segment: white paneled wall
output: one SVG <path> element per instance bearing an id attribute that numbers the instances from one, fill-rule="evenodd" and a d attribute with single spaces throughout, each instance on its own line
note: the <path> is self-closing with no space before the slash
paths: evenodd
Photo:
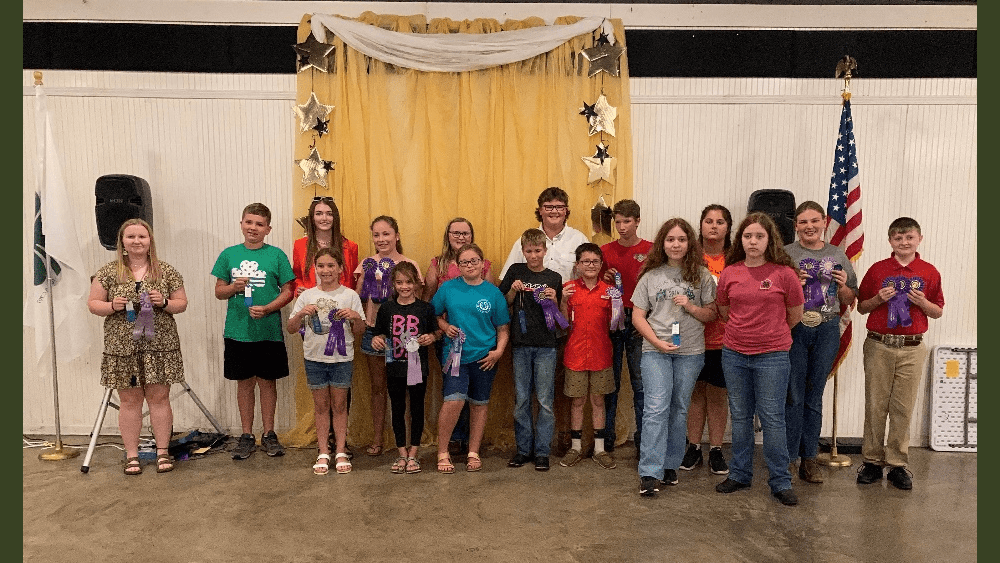
<path id="1" fill-rule="evenodd" d="M 651 240 L 662 221 L 678 215 L 695 224 L 703 207 L 712 202 L 728 206 L 737 225 L 746 214 L 748 196 L 755 190 L 773 188 L 792 190 L 798 202 L 812 199 L 825 206 L 839 121 L 841 80 L 743 79 L 635 79 L 631 79 L 635 167 L 635 198 L 644 211 L 639 234 Z M 976 149 L 976 79 L 898 80 L 856 80 L 852 83 L 852 110 L 861 176 L 865 249 L 857 268 L 860 277 L 875 262 L 890 255 L 886 231 L 891 220 L 904 215 L 918 219 L 925 237 L 919 252 L 942 272 L 946 299 L 945 316 L 930 323 L 927 345 L 977 345 L 976 300 L 963 297 L 976 295 Z M 861 437 L 864 413 L 864 381 L 861 348 L 866 317 L 854 313 L 854 345 L 841 368 L 838 404 L 838 435 Z M 930 400 L 923 385 L 911 428 L 912 444 L 927 444 L 927 409 Z M 823 436 L 832 432 L 832 383 L 826 390 Z"/>
<path id="2" fill-rule="evenodd" d="M 221 248 L 241 241 L 238 223 L 241 208 L 252 200 L 267 203 L 274 216 L 270 243 L 288 250 L 297 231 L 291 209 L 292 169 L 294 76 L 50 71 L 44 77 L 56 126 L 54 133 L 73 204 L 80 210 L 76 230 L 84 249 L 84 262 L 92 272 L 112 257 L 97 241 L 93 191 L 97 176 L 123 172 L 148 179 L 153 191 L 154 227 L 160 255 L 182 272 L 191 304 L 178 319 L 188 382 L 221 423 L 234 432 L 239 426 L 234 387 L 222 379 L 221 338 L 225 309 L 214 297 L 210 269 Z M 839 116 L 839 81 L 768 79 L 632 79 L 635 198 L 643 207 L 642 235 L 650 239 L 661 221 L 679 215 L 695 223 L 703 206 L 714 201 L 729 206 L 738 222 L 745 214 L 747 196 L 758 188 L 792 189 L 798 201 L 812 198 L 824 204 Z M 866 249 L 858 269 L 862 274 L 875 260 L 889 255 L 885 234 L 888 223 L 899 215 L 913 215 L 925 227 L 922 255 L 942 270 L 947 301 L 944 318 L 931 322 L 928 344 L 976 345 L 975 301 L 958 299 L 976 293 L 976 80 L 855 80 L 853 106 L 862 178 Z M 101 323 L 80 305 L 93 330 L 91 350 L 83 358 L 59 365 L 62 430 L 69 435 L 89 433 L 103 392 L 99 384 Z M 24 329 L 23 422 L 24 432 L 50 432 L 54 429 L 51 385 L 46 364 L 31 366 L 34 331 Z M 860 436 L 863 416 L 862 328 L 856 329 L 855 346 L 841 370 L 840 436 Z M 34 188 L 34 120 L 31 71 L 24 71 L 23 138 L 23 248 L 31 243 L 30 196 Z M 174 400 L 176 428 L 210 427 L 189 399 Z M 278 430 L 293 424 L 292 380 L 279 383 Z M 913 443 L 927 444 L 926 398 L 922 393 L 913 425 Z M 831 385 L 828 389 L 824 435 L 830 431 Z M 23 284 L 25 295 L 30 285 L 30 265 L 25 254 Z M 113 412 L 105 423 L 105 432 L 118 432 Z"/>

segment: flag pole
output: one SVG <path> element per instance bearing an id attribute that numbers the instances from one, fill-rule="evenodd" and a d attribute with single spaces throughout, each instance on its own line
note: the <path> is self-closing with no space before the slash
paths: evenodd
<path id="1" fill-rule="evenodd" d="M 54 447 L 43 449 L 38 455 L 39 460 L 62 460 L 74 458 L 80 455 L 78 451 L 64 449 L 62 442 L 60 418 L 57 364 L 54 306 L 52 288 L 52 276 L 51 261 L 46 253 L 43 257 L 46 270 L 46 290 L 48 298 L 49 320 L 51 351 L 52 375 L 55 418 L 56 441 Z M 34 71 L 35 87 L 42 85 L 42 75 L 41 71 Z M 36 119 L 40 118 L 36 114 Z"/>
<path id="2" fill-rule="evenodd" d="M 821 453 L 816 456 L 817 463 L 827 466 L 840 467 L 850 466 L 853 460 L 848 456 L 838 454 L 837 441 L 838 385 L 838 377 L 839 369 L 835 369 L 832 374 L 834 384 L 833 397 L 832 430 L 831 450 L 829 454 Z M 845 102 L 851 99 L 850 86 L 852 71 L 857 66 L 853 58 L 846 56 L 837 66 L 835 77 L 843 73 L 844 87 L 841 97 Z M 853 307 L 847 310 L 848 315 L 853 311 Z"/>

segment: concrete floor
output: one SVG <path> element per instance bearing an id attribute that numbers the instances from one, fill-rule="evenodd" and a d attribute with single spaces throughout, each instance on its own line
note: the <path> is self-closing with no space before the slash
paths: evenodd
<path id="1" fill-rule="evenodd" d="M 150 464 L 139 477 L 125 477 L 120 469 L 121 453 L 114 448 L 97 448 L 87 475 L 80 472 L 83 456 L 67 461 L 38 461 L 36 448 L 23 451 L 23 561 L 123 562 L 476 561 L 875 562 L 976 561 L 977 551 L 977 455 L 910 448 L 915 489 L 905 493 L 885 483 L 856 486 L 857 455 L 853 467 L 831 471 L 822 486 L 793 480 L 801 504 L 785 508 L 769 495 L 759 445 L 753 488 L 728 495 L 716 493 L 713 486 L 723 479 L 704 468 L 679 472 L 680 482 L 652 499 L 638 497 L 634 449 L 629 444 L 616 450 L 618 469 L 605 471 L 589 459 L 570 469 L 554 465 L 548 473 L 505 467 L 511 452 L 485 452 L 483 472 L 466 474 L 462 463 L 454 476 L 434 472 L 434 452 L 426 447 L 420 456 L 425 470 L 417 475 L 392 475 L 388 469 L 395 457 L 390 451 L 376 458 L 357 455 L 352 474 L 315 476 L 310 472 L 316 450 L 295 449 L 276 459 L 259 452 L 238 463 L 225 453 L 180 463 L 173 473 L 157 474 Z M 86 444 L 86 437 L 66 437 L 65 444 Z"/>

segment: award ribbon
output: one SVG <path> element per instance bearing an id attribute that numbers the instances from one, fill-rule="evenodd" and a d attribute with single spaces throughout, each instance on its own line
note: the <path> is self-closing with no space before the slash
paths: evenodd
<path id="1" fill-rule="evenodd" d="M 422 383 L 422 369 L 419 351 L 420 346 L 417 340 L 418 336 L 416 330 L 411 334 L 407 334 L 402 336 L 403 345 L 406 351 L 407 365 L 407 379 L 406 384 L 409 386 L 417 385 Z"/>
<path id="2" fill-rule="evenodd" d="M 346 347 L 346 336 L 344 328 L 344 323 L 347 319 L 335 319 L 336 310 L 331 310 L 328 315 L 331 325 L 324 351 L 324 355 L 328 356 L 332 356 L 335 350 L 341 356 L 346 356 L 347 352 Z M 318 314 L 314 322 L 314 326 L 319 323 Z"/>
<path id="3" fill-rule="evenodd" d="M 548 288 L 540 287 L 533 291 L 533 295 L 534 299 L 542 308 L 547 328 L 554 331 L 557 323 L 561 328 L 566 329 L 569 325 L 567 319 L 563 316 L 555 302 L 542 296 L 542 292 Z"/>
<path id="4" fill-rule="evenodd" d="M 372 296 L 372 302 L 379 303 L 385 302 L 389 297 L 391 292 L 391 271 L 395 265 L 395 262 L 389 258 L 382 258 L 378 263 L 375 272 L 376 282 L 376 294 Z"/>
<path id="5" fill-rule="evenodd" d="M 458 377 L 460 367 L 463 344 L 466 338 L 465 332 L 458 328 L 459 332 L 457 337 L 453 338 L 451 342 L 452 346 L 448 357 L 443 368 L 446 374 L 450 368 L 452 378 L 453 377 Z"/>
<path id="6" fill-rule="evenodd" d="M 363 273 L 363 280 L 359 295 L 362 301 L 372 298 L 376 290 L 376 276 L 375 271 L 379 265 L 374 259 L 369 257 L 362 261 L 361 266 Z"/>
<path id="7" fill-rule="evenodd" d="M 612 287 L 606 290 L 606 295 L 610 297 L 612 308 L 612 313 L 610 325 L 610 330 L 615 331 L 624 330 L 625 326 L 624 311 L 622 296 L 622 292 L 616 287 Z"/>
<path id="8" fill-rule="evenodd" d="M 820 308 L 825 302 L 824 292 L 822 286 L 820 261 L 812 258 L 804 258 L 799 263 L 799 267 L 807 276 L 803 290 L 805 298 L 804 309 L 808 310 Z"/>
<path id="9" fill-rule="evenodd" d="M 907 295 L 910 290 L 923 290 L 926 284 L 922 278 L 918 277 L 911 278 L 904 276 L 888 277 L 883 280 L 883 287 L 894 287 L 896 293 L 888 302 L 887 328 L 908 327 L 912 325 L 912 319 L 909 313 L 909 302 Z"/>
<path id="10" fill-rule="evenodd" d="M 249 280 L 244 290 L 244 300 L 245 306 L 249 308 L 249 307 L 253 306 L 252 290 Z"/>
<path id="11" fill-rule="evenodd" d="M 148 292 L 143 292 L 139 295 L 140 307 L 133 332 L 133 337 L 136 341 L 141 338 L 152 340 L 154 336 L 154 330 L 153 307 Z"/>

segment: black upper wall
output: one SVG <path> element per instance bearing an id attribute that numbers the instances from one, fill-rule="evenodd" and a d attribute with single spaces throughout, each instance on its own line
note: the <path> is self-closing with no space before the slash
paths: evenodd
<path id="1" fill-rule="evenodd" d="M 634 30 L 625 31 L 630 75 L 636 77 L 754 77 L 819 78 L 832 77 L 837 61 L 846 53 L 858 60 L 857 78 L 912 78 L 977 77 L 976 30 L 787 31 L 783 30 Z M 23 22 L 23 69 L 39 69 L 230 73 L 295 73 L 296 26 L 266 26 Z"/>

